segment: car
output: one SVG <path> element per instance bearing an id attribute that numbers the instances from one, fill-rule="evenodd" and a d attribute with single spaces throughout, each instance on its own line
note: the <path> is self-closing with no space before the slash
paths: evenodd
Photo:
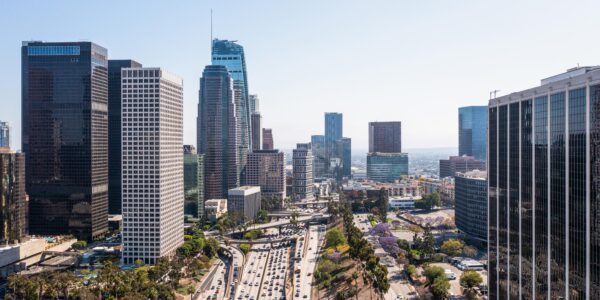
<path id="1" fill-rule="evenodd" d="M 303 298 L 307 298 L 307 297 L 306 293 L 303 297 Z"/>

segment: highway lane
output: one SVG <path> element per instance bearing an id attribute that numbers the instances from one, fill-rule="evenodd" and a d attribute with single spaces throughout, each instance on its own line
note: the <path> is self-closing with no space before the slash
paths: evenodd
<path id="1" fill-rule="evenodd" d="M 321 248 L 325 233 L 325 226 L 321 225 L 313 225 L 309 227 L 305 241 L 298 241 L 298 247 L 296 255 L 301 254 L 302 258 L 298 264 L 299 272 L 294 272 L 293 283 L 294 287 L 293 299 L 312 299 L 311 290 L 312 292 L 313 277 L 313 273 L 317 263 L 320 254 Z"/>

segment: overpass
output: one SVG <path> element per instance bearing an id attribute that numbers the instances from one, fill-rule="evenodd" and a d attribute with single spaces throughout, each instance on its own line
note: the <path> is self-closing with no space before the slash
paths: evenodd
<path id="1" fill-rule="evenodd" d="M 322 204 L 327 204 L 330 202 L 338 202 L 335 200 L 322 200 L 308 201 L 305 200 L 301 201 L 294 201 L 289 203 L 290 206 L 304 206 Z"/>
<path id="2" fill-rule="evenodd" d="M 293 235 L 293 236 L 281 238 L 274 239 L 268 238 L 257 239 L 253 240 L 237 239 L 224 238 L 224 240 L 228 242 L 230 244 L 267 244 L 278 243 L 287 242 L 298 238 L 301 237 L 297 235 Z"/>
<path id="3" fill-rule="evenodd" d="M 297 213 L 298 216 L 308 216 L 312 215 L 311 213 L 299 212 L 291 211 L 285 210 L 287 211 L 277 211 L 269 212 L 267 215 L 270 217 L 288 217 L 294 214 L 295 213 Z"/>
<path id="4" fill-rule="evenodd" d="M 245 229 L 235 231 L 227 233 L 228 235 L 230 234 L 241 233 L 252 230 L 257 230 L 255 229 L 261 230 L 271 228 L 277 228 L 285 226 L 290 225 L 291 220 L 287 219 L 277 221 L 263 224 L 257 224 L 249 226 Z M 316 214 L 309 216 L 301 216 L 296 219 L 297 223 L 302 223 L 319 222 L 324 220 L 328 220 L 331 214 Z"/>

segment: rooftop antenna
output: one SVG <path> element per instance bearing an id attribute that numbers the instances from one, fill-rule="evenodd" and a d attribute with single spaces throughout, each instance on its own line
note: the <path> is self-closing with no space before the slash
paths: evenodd
<path id="1" fill-rule="evenodd" d="M 492 90 L 494 91 L 490 91 L 490 100 L 494 98 L 496 98 L 497 91 L 498 92 L 500 92 L 500 90 Z M 493 98 L 492 96 L 493 93 Z"/>

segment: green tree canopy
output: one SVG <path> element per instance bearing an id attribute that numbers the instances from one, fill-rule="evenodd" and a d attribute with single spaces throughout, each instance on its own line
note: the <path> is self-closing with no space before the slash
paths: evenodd
<path id="1" fill-rule="evenodd" d="M 340 230 L 336 228 L 335 228 L 333 229 L 332 229 L 327 232 L 325 237 L 326 241 L 326 247 L 335 247 L 339 245 L 344 244 L 346 243 L 346 239 Z"/>
<path id="2" fill-rule="evenodd" d="M 450 284 L 448 280 L 444 277 L 436 277 L 430 287 L 430 289 L 434 297 L 434 299 L 447 299 L 448 293 L 449 288 L 450 290 Z"/>
<path id="3" fill-rule="evenodd" d="M 481 275 L 477 272 L 473 270 L 468 270 L 464 272 L 463 273 L 460 278 L 460 285 L 467 289 L 471 289 L 480 285 L 483 281 Z"/>
<path id="4" fill-rule="evenodd" d="M 464 247 L 464 243 L 460 240 L 454 239 L 451 239 L 444 241 L 441 247 L 441 252 L 446 254 L 450 256 L 457 256 L 461 254 Z"/>
<path id="5" fill-rule="evenodd" d="M 434 280 L 438 277 L 446 278 L 445 277 L 445 272 L 443 268 L 438 266 L 429 266 L 425 268 L 423 272 L 423 276 L 425 276 L 427 280 L 426 285 L 428 286 L 434 283 Z"/>

